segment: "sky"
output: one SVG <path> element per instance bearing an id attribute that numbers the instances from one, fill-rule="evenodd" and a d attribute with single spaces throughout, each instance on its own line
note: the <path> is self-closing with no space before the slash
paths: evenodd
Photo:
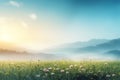
<path id="1" fill-rule="evenodd" d="M 38 50 L 43 49 L 57 45 L 67 43 L 79 41 L 87 41 L 91 39 L 110 39 L 119 38 L 120 34 L 119 29 L 120 31 L 120 1 L 118 0 L 0 0 L 0 41 L 9 42 L 18 45 L 26 47 L 31 49 L 35 49 Z"/>

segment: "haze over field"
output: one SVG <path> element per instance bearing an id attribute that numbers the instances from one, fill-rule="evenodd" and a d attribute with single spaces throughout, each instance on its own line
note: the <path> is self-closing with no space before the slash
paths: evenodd
<path id="1" fill-rule="evenodd" d="M 118 59 L 120 55 L 120 31 L 119 33 L 120 27 L 119 28 L 120 24 L 119 25 L 120 19 L 120 1 L 118 0 L 101 0 L 67 0 L 33 0 L 1 0 L 0 3 L 0 51 L 1 59 L 5 57 L 4 55 L 7 55 L 7 58 L 11 58 L 15 57 L 16 59 L 16 55 L 21 55 L 21 59 L 47 59 L 51 60 L 62 59 L 78 59 L 76 60 L 89 58 L 96 59 Z"/>

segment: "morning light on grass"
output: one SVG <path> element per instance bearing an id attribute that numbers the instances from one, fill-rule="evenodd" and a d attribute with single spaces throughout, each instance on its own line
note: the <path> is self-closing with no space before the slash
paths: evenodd
<path id="1" fill-rule="evenodd" d="M 48 61 L 49 62 L 38 61 L 20 62 L 13 62 L 10 61 L 6 62 L 0 62 L 0 76 L 1 80 L 119 80 L 120 78 L 120 70 L 119 65 L 120 67 L 120 62 L 102 62 L 96 62 L 84 61 L 80 62 L 66 61 L 52 61 L 54 62 Z"/>
<path id="2" fill-rule="evenodd" d="M 0 0 L 0 80 L 120 80 L 120 0 Z"/>

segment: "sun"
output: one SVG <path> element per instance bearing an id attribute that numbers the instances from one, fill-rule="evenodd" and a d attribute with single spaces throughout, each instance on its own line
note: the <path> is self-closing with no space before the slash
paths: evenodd
<path id="1" fill-rule="evenodd" d="M 7 26 L 7 22 L 6 24 L 4 23 L 5 24 L 0 24 L 0 41 L 5 42 L 11 42 L 12 38 L 12 35 L 11 35 L 9 27 Z"/>
<path id="2" fill-rule="evenodd" d="M 0 40 L 6 42 L 11 42 L 12 41 L 12 37 L 8 34 L 1 34 L 0 36 Z"/>

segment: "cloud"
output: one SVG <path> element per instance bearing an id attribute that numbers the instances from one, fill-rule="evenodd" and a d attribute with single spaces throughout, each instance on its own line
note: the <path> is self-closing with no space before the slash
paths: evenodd
<path id="1" fill-rule="evenodd" d="M 32 20 L 36 20 L 37 19 L 37 15 L 34 13 L 30 14 L 29 16 Z"/>
<path id="2" fill-rule="evenodd" d="M 11 6 L 20 7 L 21 6 L 20 3 L 19 3 L 15 1 L 9 1 L 9 3 Z"/>

